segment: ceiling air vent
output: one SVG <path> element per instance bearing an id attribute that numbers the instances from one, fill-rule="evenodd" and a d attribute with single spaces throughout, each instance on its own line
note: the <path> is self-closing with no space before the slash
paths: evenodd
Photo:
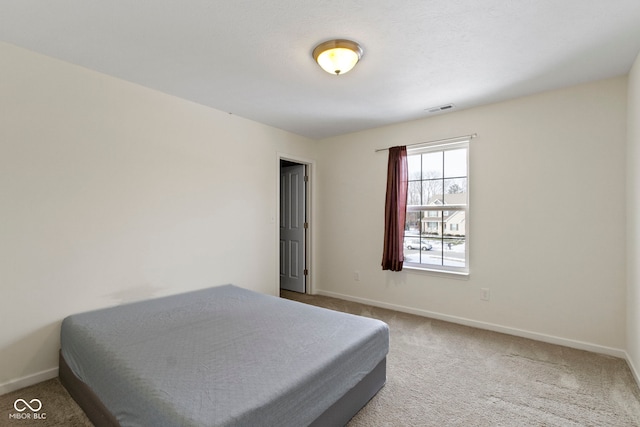
<path id="1" fill-rule="evenodd" d="M 441 106 L 429 108 L 426 110 L 430 113 L 435 113 L 444 112 L 455 109 L 455 104 L 447 104 Z"/>

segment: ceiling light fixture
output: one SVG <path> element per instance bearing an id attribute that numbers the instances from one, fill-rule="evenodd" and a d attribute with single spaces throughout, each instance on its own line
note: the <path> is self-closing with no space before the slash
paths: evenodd
<path id="1" fill-rule="evenodd" d="M 362 57 L 363 50 L 359 44 L 349 40 L 338 39 L 324 42 L 315 47 L 313 51 L 313 56 L 317 63 L 326 71 L 331 74 L 339 75 L 344 74 L 351 70 Z"/>

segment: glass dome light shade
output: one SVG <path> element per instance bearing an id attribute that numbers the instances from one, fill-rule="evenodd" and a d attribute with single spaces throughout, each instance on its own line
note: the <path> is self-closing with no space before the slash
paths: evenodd
<path id="1" fill-rule="evenodd" d="M 346 40 L 332 40 L 321 44 L 316 47 L 313 52 L 313 57 L 322 68 L 330 74 L 339 75 L 344 74 L 352 69 L 360 59 L 363 53 L 362 49 L 357 43 Z"/>

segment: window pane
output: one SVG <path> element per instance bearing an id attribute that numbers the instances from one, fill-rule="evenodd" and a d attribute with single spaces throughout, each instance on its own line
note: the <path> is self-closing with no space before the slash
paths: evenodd
<path id="1" fill-rule="evenodd" d="M 404 242 L 404 252 L 405 262 L 418 263 L 420 262 L 421 252 L 427 249 L 426 243 L 419 235 L 405 235 Z"/>
<path id="2" fill-rule="evenodd" d="M 422 175 L 421 168 L 421 155 L 411 155 L 407 157 L 408 167 L 408 174 L 409 180 L 420 180 Z"/>
<path id="3" fill-rule="evenodd" d="M 422 154 L 422 178 L 424 179 L 443 178 L 443 152 L 438 152 L 428 153 Z"/>
<path id="4" fill-rule="evenodd" d="M 408 185 L 407 204 L 410 205 L 421 205 L 422 203 L 421 199 L 422 183 L 421 181 L 409 181 Z"/>
<path id="5" fill-rule="evenodd" d="M 427 221 L 424 225 L 424 232 L 427 234 L 440 234 L 439 230 L 440 228 L 440 221 Z"/>
<path id="6" fill-rule="evenodd" d="M 457 177 L 467 177 L 467 148 L 447 151 L 444 152 L 444 178 Z"/>
<path id="7" fill-rule="evenodd" d="M 428 250 L 423 250 L 421 253 L 420 264 L 435 266 L 442 266 L 442 255 L 441 244 L 440 239 L 433 238 L 429 238 L 424 240 L 424 242 L 427 246 Z"/>
<path id="8" fill-rule="evenodd" d="M 405 237 L 418 237 L 420 233 L 421 221 L 422 212 L 406 212 L 405 233 Z"/>
<path id="9" fill-rule="evenodd" d="M 443 182 L 440 178 L 440 180 L 431 180 L 423 181 L 423 185 L 422 190 L 423 191 L 422 198 L 424 205 L 442 205 Z"/>
<path id="10" fill-rule="evenodd" d="M 453 267 L 465 267 L 465 260 L 466 242 L 464 238 L 446 238 L 443 240 L 444 246 L 443 265 Z"/>
<path id="11" fill-rule="evenodd" d="M 420 263 L 420 249 L 416 246 L 412 244 L 415 239 L 409 237 L 405 237 L 404 242 L 404 262 L 411 263 Z"/>
<path id="12" fill-rule="evenodd" d="M 467 178 L 459 178 L 455 179 L 445 179 L 444 182 L 445 195 L 444 196 L 444 203 L 449 205 L 466 204 L 467 182 Z"/>
<path id="13" fill-rule="evenodd" d="M 444 218 L 445 227 L 444 233 L 443 233 L 445 237 L 465 237 L 466 233 L 466 216 L 464 211 L 449 211 L 450 215 Z"/>

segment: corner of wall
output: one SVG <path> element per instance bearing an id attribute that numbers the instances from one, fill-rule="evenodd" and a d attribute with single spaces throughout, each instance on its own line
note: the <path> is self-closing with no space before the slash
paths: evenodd
<path id="1" fill-rule="evenodd" d="M 640 386 L 640 374 L 637 369 L 640 365 L 640 268 L 637 261 L 640 250 L 640 224 L 638 220 L 640 213 L 640 121 L 639 117 L 640 113 L 640 52 L 628 75 L 627 98 L 627 191 L 626 201 L 627 205 L 627 266 L 626 271 L 627 275 L 627 334 L 626 338 L 627 356 L 627 361 L 639 386 Z"/>

